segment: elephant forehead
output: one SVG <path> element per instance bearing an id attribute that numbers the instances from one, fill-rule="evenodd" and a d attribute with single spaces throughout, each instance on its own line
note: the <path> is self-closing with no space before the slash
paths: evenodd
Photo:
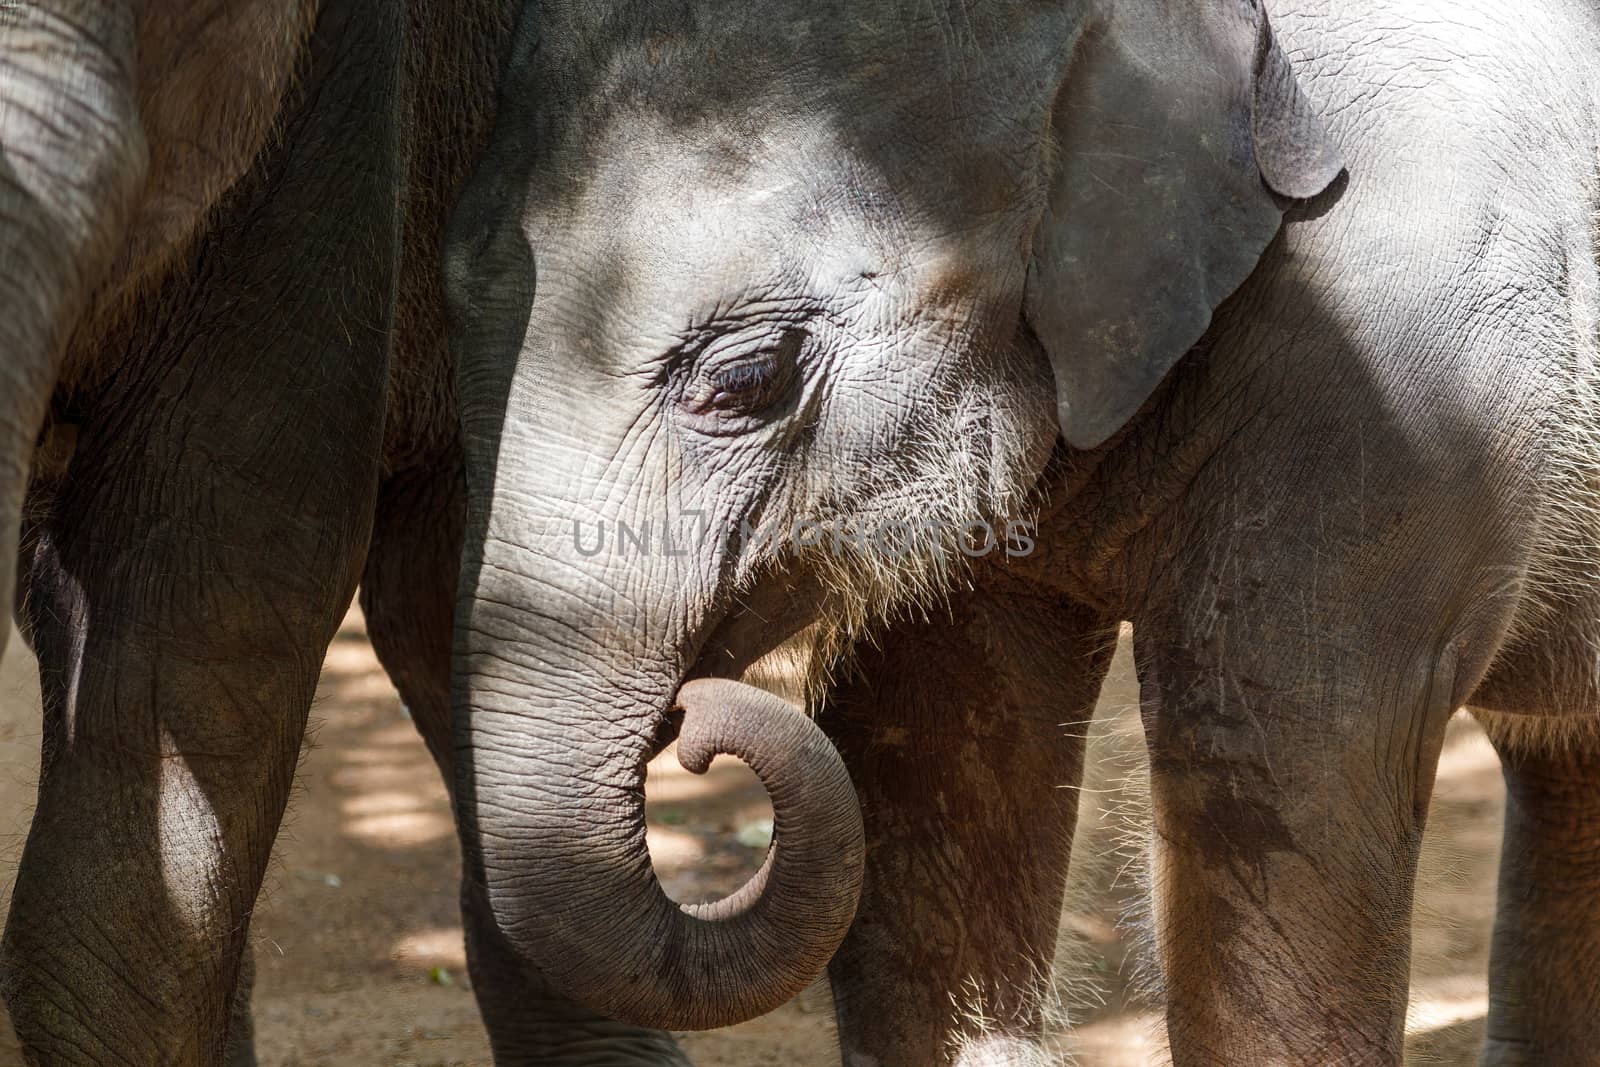
<path id="1" fill-rule="evenodd" d="M 645 119 L 615 131 L 590 154 L 591 179 L 578 206 L 581 225 L 613 253 L 671 258 L 688 254 L 739 257 L 738 243 L 782 240 L 792 248 L 870 240 L 874 229 L 905 215 L 891 187 L 858 160 L 819 116 L 797 116 L 763 123 L 759 129 L 741 128 L 712 114 L 688 131 Z"/>
<path id="2" fill-rule="evenodd" d="M 858 152 L 823 123 L 810 120 L 777 125 L 736 154 L 725 150 L 720 130 L 701 137 L 659 136 L 635 129 L 616 148 L 595 154 L 595 175 L 569 216 L 552 224 L 535 241 L 544 248 L 568 244 L 588 266 L 570 276 L 594 290 L 591 295 L 622 317 L 664 315 L 663 329 L 677 329 L 683 318 L 703 315 L 747 301 L 788 300 L 836 306 L 842 298 L 857 306 L 883 300 L 921 316 L 1016 294 L 1022 281 L 1026 211 L 972 209 L 952 223 L 944 212 L 925 211 L 914 189 L 863 162 Z M 993 198 L 995 186 L 973 183 L 976 198 Z"/>

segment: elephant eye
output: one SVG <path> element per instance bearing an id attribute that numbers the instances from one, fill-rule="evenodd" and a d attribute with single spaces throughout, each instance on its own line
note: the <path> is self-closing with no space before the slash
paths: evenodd
<path id="1" fill-rule="evenodd" d="M 801 329 L 786 330 L 774 343 L 770 340 L 756 350 L 719 360 L 704 372 L 701 385 L 691 390 L 685 407 L 694 415 L 755 415 L 773 407 L 785 399 L 795 378 L 797 355 L 805 335 Z"/>

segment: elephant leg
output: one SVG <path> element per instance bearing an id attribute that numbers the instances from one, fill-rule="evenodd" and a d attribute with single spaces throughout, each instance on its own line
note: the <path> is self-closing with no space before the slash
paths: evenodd
<path id="1" fill-rule="evenodd" d="M 74 444 L 50 499 L 29 504 L 26 610 L 45 703 L 38 799 L 6 924 L 0 975 L 13 1023 L 31 1063 L 215 1065 L 227 1057 L 250 916 L 289 794 L 320 663 L 354 592 L 364 558 L 379 474 L 397 238 L 395 113 L 381 101 L 397 65 L 398 13 L 324 5 L 278 142 L 234 189 L 209 230 L 157 292 L 130 309 L 107 346 L 103 379 L 73 396 Z"/>
<path id="2" fill-rule="evenodd" d="M 243 951 L 230 1014 L 227 1042 L 223 1061 L 224 1067 L 257 1067 L 258 1061 L 255 1052 L 255 1033 L 252 1009 L 252 998 L 256 974 L 255 958 L 253 947 L 246 943 Z"/>
<path id="3" fill-rule="evenodd" d="M 137 6 L 131 2 L 46 1 L 6 5 L 0 24 L 0 264 L 0 420 L 0 607 L 11 610 L 17 542 L 30 461 L 58 375 L 67 337 L 122 237 L 147 171 L 147 155 L 134 86 Z M 7 639 L 7 628 L 0 626 L 0 652 Z"/>
<path id="4" fill-rule="evenodd" d="M 373 648 L 395 683 L 447 784 L 453 785 L 450 692 L 452 622 L 460 558 L 464 504 L 459 463 L 442 461 L 437 469 L 404 471 L 388 479 L 380 490 L 379 504 L 361 595 Z M 688 1064 L 670 1035 L 606 1020 L 562 995 L 512 953 L 497 928 L 482 889 L 463 876 L 461 902 L 470 975 L 497 1064 L 602 1067 L 667 1067 Z"/>
<path id="5" fill-rule="evenodd" d="M 352 460 L 329 472 L 321 442 L 352 439 L 348 413 L 360 398 L 340 388 L 271 416 L 294 424 L 267 425 L 255 406 L 272 384 L 239 382 L 263 364 L 230 367 L 228 387 L 251 399 L 251 411 L 171 404 L 140 387 L 100 418 L 123 420 L 125 432 L 81 443 L 71 473 L 41 523 L 31 528 L 26 603 L 44 699 L 44 737 L 37 805 L 19 869 L 3 944 L 3 983 L 12 1022 L 32 1063 L 247 1064 L 249 1035 L 237 1027 L 248 923 L 289 794 L 322 656 L 355 587 L 377 461 Z M 183 362 L 174 369 L 191 398 L 210 394 L 209 371 Z M 180 452 L 212 458 L 203 473 L 171 465 Z M 381 420 L 381 379 L 371 390 L 365 417 Z M 263 450 L 257 434 L 279 443 Z"/>
<path id="6" fill-rule="evenodd" d="M 1075 821 L 1085 730 L 1115 643 L 1115 625 L 1083 608 L 1005 583 L 991 572 L 976 592 L 957 597 L 950 613 L 900 623 L 859 652 L 850 678 L 830 693 L 821 720 L 849 767 L 860 797 L 867 833 L 867 873 L 857 918 L 829 968 L 846 1067 L 928 1067 L 939 1064 L 1008 1067 L 1048 1063 L 1039 1041 Z"/>
<path id="7" fill-rule="evenodd" d="M 1498 744 L 1507 790 L 1504 833 L 1490 965 L 1490 1006 L 1482 1064 L 1497 1066 L 1595 1063 L 1600 1057 L 1600 746 L 1589 740 L 1571 746 Z"/>
<path id="8" fill-rule="evenodd" d="M 1446 723 L 1461 694 L 1449 640 L 1420 643 L 1383 630 L 1384 618 L 1376 613 L 1344 630 L 1334 612 L 1325 612 L 1326 646 L 1340 651 L 1310 660 L 1294 620 L 1279 617 L 1249 593 L 1222 590 L 1209 610 L 1195 610 L 1195 599 L 1135 621 L 1134 641 L 1151 769 L 1155 930 L 1167 995 L 1167 1020 L 1174 1065 L 1398 1064 L 1401 1060 L 1407 991 L 1412 893 L 1421 836 Z"/>

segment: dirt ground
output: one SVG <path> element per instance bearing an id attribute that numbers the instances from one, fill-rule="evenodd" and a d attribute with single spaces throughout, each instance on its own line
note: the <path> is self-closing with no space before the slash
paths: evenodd
<path id="1" fill-rule="evenodd" d="M 355 1065 L 488 1067 L 490 1059 L 465 972 L 455 890 L 459 859 L 443 788 L 392 687 L 370 651 L 359 615 L 353 611 L 327 657 L 310 742 L 252 931 L 259 976 L 255 998 L 259 1050 L 264 1067 Z M 1087 1067 L 1138 1067 L 1163 1061 L 1158 1010 L 1132 992 L 1140 955 L 1118 928 L 1118 919 L 1136 900 L 1144 775 L 1130 662 L 1125 640 L 1097 713 L 1057 975 L 1065 1022 L 1057 1038 L 1060 1057 Z M 1472 721 L 1457 716 L 1441 764 L 1419 885 L 1408 1045 L 1411 1063 L 1473 1064 L 1485 1012 L 1485 977 L 1503 793 L 1495 756 Z M 770 810 L 749 772 L 724 759 L 702 780 L 658 759 L 648 788 L 652 853 L 670 892 L 679 899 L 708 899 L 736 886 L 760 859 Z M 735 1028 L 685 1036 L 684 1045 L 700 1067 L 821 1067 L 838 1063 L 827 991 L 816 986 L 779 1011 Z M 40 721 L 33 664 L 14 634 L 0 672 L 0 880 L 6 900 L 31 814 Z M 21 1063 L 7 1034 L 0 1038 L 0 1067 Z"/>

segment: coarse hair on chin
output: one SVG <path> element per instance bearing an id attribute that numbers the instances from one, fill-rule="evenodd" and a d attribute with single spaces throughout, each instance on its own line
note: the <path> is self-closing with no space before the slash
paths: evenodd
<path id="1" fill-rule="evenodd" d="M 870 638 L 875 629 L 940 610 L 952 591 L 969 582 L 971 563 L 977 555 L 1007 550 L 1007 534 L 1018 525 L 1027 526 L 1039 507 L 1030 473 L 1036 464 L 1028 414 L 1012 408 L 982 383 L 965 383 L 947 390 L 929 407 L 938 417 L 911 422 L 904 430 L 896 469 L 865 479 L 847 479 L 848 472 L 810 471 L 798 493 L 798 514 L 810 516 L 819 531 L 816 543 L 797 552 L 791 565 L 811 572 L 822 592 L 823 609 L 813 632 L 811 693 L 825 685 L 856 642 Z"/>

